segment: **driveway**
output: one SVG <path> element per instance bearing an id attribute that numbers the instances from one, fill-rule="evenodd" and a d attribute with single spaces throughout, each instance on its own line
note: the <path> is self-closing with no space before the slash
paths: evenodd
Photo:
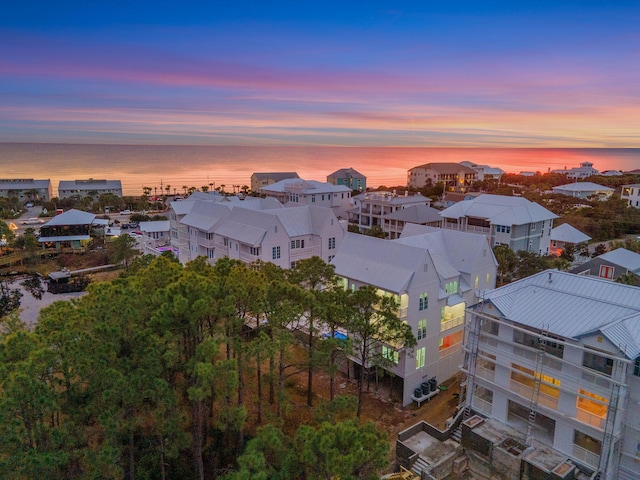
<path id="1" fill-rule="evenodd" d="M 36 325 L 38 318 L 41 309 L 48 306 L 57 301 L 66 301 L 75 298 L 79 298 L 86 294 L 86 292 L 79 292 L 56 294 L 45 292 L 41 300 L 36 299 L 20 285 L 22 279 L 13 281 L 10 285 L 11 289 L 19 289 L 23 295 L 21 299 L 21 305 L 19 315 L 21 320 L 31 329 Z"/>

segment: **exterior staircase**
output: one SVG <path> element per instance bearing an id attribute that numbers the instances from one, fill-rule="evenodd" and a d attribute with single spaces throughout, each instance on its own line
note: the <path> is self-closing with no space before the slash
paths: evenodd
<path id="1" fill-rule="evenodd" d="M 428 464 L 425 460 L 420 457 L 418 457 L 416 461 L 413 465 L 411 469 L 412 472 L 416 474 L 420 478 L 421 478 L 421 474 L 423 470 L 427 469 L 429 465 Z"/>

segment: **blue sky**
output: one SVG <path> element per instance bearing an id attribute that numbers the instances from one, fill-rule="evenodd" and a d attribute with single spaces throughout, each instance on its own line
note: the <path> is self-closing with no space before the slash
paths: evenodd
<path id="1" fill-rule="evenodd" d="M 608 147 L 639 147 L 640 141 L 640 11 L 639 2 L 317 2 L 120 2 L 17 2 L 3 8 L 0 24 L 0 142 L 269 145 Z"/>

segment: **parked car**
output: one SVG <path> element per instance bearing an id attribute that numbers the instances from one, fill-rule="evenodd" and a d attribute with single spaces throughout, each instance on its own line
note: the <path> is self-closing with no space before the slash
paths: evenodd
<path id="1" fill-rule="evenodd" d="M 120 215 L 131 215 L 132 213 L 132 211 L 128 209 L 126 209 L 122 211 L 121 210 Z"/>
<path id="2" fill-rule="evenodd" d="M 21 221 L 22 226 L 23 225 L 33 225 L 40 224 L 44 223 L 44 221 L 36 217 L 33 217 L 23 221 Z"/>

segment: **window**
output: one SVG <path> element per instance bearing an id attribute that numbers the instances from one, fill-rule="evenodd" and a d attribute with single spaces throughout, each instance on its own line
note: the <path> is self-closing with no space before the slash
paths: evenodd
<path id="1" fill-rule="evenodd" d="M 423 319 L 418 321 L 418 325 L 417 338 L 418 340 L 422 339 L 426 337 L 427 324 L 427 320 Z"/>
<path id="2" fill-rule="evenodd" d="M 535 231 L 537 229 L 537 225 L 536 223 L 532 223 L 531 226 L 531 231 Z"/>
<path id="3" fill-rule="evenodd" d="M 489 284 L 490 282 L 491 277 L 490 273 L 487 273 L 486 276 L 486 284 Z"/>
<path id="4" fill-rule="evenodd" d="M 474 288 L 479 288 L 479 276 L 476 276 L 475 279 L 474 284 Z"/>
<path id="5" fill-rule="evenodd" d="M 328 249 L 335 249 L 336 247 L 336 238 L 334 237 L 330 237 L 328 240 Z"/>
<path id="6" fill-rule="evenodd" d="M 610 376 L 612 372 L 613 363 L 613 359 L 609 358 L 593 353 L 588 352 L 584 352 L 583 359 L 583 366 L 595 370 L 604 374 Z"/>
<path id="7" fill-rule="evenodd" d="M 299 239 L 295 240 L 291 240 L 291 249 L 297 249 L 304 248 L 305 244 L 305 240 L 303 239 Z"/>
<path id="8" fill-rule="evenodd" d="M 272 247 L 272 259 L 280 259 L 281 255 L 281 251 L 280 246 L 275 246 L 277 247 Z"/>
<path id="9" fill-rule="evenodd" d="M 603 265 L 601 265 L 599 271 L 599 277 L 609 279 L 613 279 L 614 277 L 615 268 L 611 266 Z"/>
<path id="10" fill-rule="evenodd" d="M 498 225 L 496 227 L 496 232 L 499 233 L 505 233 L 509 234 L 512 226 Z"/>
<path id="11" fill-rule="evenodd" d="M 224 238 L 223 240 L 223 244 L 226 248 L 228 245 L 228 238 Z"/>
<path id="12" fill-rule="evenodd" d="M 382 357 L 391 362 L 397 365 L 398 364 L 399 356 L 398 352 L 391 348 L 386 346 L 382 346 Z"/>
<path id="13" fill-rule="evenodd" d="M 425 364 L 425 357 L 426 347 L 422 347 L 422 348 L 416 350 L 416 369 L 424 368 Z"/>
<path id="14" fill-rule="evenodd" d="M 260 247 L 250 247 L 250 254 L 254 256 L 259 256 L 260 254 Z"/>
<path id="15" fill-rule="evenodd" d="M 445 290 L 447 294 L 452 294 L 457 293 L 458 289 L 458 282 L 456 279 L 445 284 Z"/>
<path id="16" fill-rule="evenodd" d="M 311 202 L 314 203 L 315 203 L 315 195 L 312 195 L 311 198 Z"/>
<path id="17" fill-rule="evenodd" d="M 638 376 L 640 376 L 640 357 L 638 357 L 635 361 L 634 365 L 633 374 L 633 375 Z"/>
<path id="18" fill-rule="evenodd" d="M 497 322 L 483 318 L 479 320 L 481 323 L 480 328 L 482 332 L 491 334 L 497 336 L 499 331 L 499 325 Z"/>
<path id="19" fill-rule="evenodd" d="M 330 262 L 334 259 L 335 255 L 332 255 L 328 256 L 328 262 Z"/>
<path id="20" fill-rule="evenodd" d="M 426 291 L 425 293 L 421 293 L 419 299 L 419 310 L 424 310 L 428 308 L 428 294 Z"/>
<path id="21" fill-rule="evenodd" d="M 579 388 L 579 394 L 577 397 L 576 405 L 578 409 L 585 411 L 600 418 L 605 419 L 607 414 L 609 399 Z M 578 412 L 578 419 L 582 420 L 580 412 Z M 586 421 L 590 420 L 587 416 Z"/>

